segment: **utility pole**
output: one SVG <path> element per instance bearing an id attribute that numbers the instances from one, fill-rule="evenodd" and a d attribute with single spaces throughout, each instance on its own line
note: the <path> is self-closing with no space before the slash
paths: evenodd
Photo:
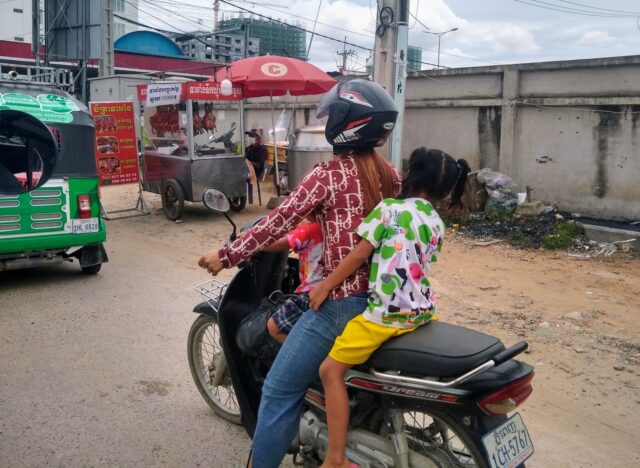
<path id="1" fill-rule="evenodd" d="M 114 38 L 113 33 L 114 29 L 113 6 L 113 0 L 102 0 L 101 32 L 102 52 L 102 57 L 100 61 L 99 76 L 111 76 L 115 74 L 114 43 Z"/>
<path id="2" fill-rule="evenodd" d="M 219 9 L 220 7 L 219 0 L 214 0 L 213 6 L 214 12 L 214 23 L 213 30 L 214 32 L 218 32 L 219 26 Z"/>
<path id="3" fill-rule="evenodd" d="M 347 57 L 355 54 L 355 50 L 346 50 L 346 41 L 347 37 L 345 36 L 343 47 L 343 52 L 336 52 L 337 56 L 342 56 L 342 67 L 341 71 L 343 75 L 346 74 L 347 68 Z"/>
<path id="4" fill-rule="evenodd" d="M 38 70 L 41 64 L 40 49 L 40 23 L 41 19 L 40 10 L 40 0 L 32 0 L 32 50 L 34 54 L 36 67 Z M 35 72 L 39 74 L 39 71 Z"/>
<path id="5" fill-rule="evenodd" d="M 378 16 L 376 22 L 376 37 L 374 55 L 374 70 L 373 77 L 375 81 L 385 88 L 393 97 L 399 112 L 398 118 L 389 143 L 385 145 L 391 161 L 398 169 L 402 169 L 402 136 L 404 115 L 407 61 L 409 0 L 378 0 Z"/>
<path id="6" fill-rule="evenodd" d="M 248 58 L 248 42 L 249 36 L 250 18 L 244 18 L 243 21 L 243 27 L 242 27 L 244 34 L 244 55 L 243 53 L 244 58 Z"/>

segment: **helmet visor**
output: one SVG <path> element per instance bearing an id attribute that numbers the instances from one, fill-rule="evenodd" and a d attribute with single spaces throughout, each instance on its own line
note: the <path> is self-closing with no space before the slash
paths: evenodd
<path id="1" fill-rule="evenodd" d="M 316 112 L 316 118 L 320 119 L 325 117 L 329 115 L 330 105 L 339 100 L 338 90 L 341 84 L 337 84 L 329 91 L 328 91 L 322 100 L 318 105 Z"/>

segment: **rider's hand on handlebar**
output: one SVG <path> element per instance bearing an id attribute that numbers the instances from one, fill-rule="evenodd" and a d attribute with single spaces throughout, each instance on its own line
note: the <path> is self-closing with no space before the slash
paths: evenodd
<path id="1" fill-rule="evenodd" d="M 310 291 L 309 296 L 310 302 L 310 306 L 313 310 L 318 311 L 323 302 L 324 302 L 330 293 L 330 289 L 324 285 L 324 282 L 320 283 L 320 284 Z"/>
<path id="2" fill-rule="evenodd" d="M 198 265 L 202 268 L 207 269 L 208 272 L 215 276 L 224 268 L 219 258 L 218 250 L 211 250 L 203 255 L 198 261 Z"/>

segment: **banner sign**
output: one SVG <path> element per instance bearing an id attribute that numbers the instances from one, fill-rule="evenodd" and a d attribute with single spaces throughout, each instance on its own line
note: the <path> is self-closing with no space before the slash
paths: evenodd
<path id="1" fill-rule="evenodd" d="M 103 186 L 135 183 L 139 182 L 139 168 L 133 103 L 129 101 L 122 102 L 93 102 L 89 104 L 95 123 L 95 152 L 99 176 L 99 185 Z"/>
<path id="2" fill-rule="evenodd" d="M 182 87 L 180 83 L 173 83 L 163 82 L 161 83 L 156 83 L 148 84 L 147 87 L 145 105 L 150 106 L 154 106 L 179 104 L 182 92 Z"/>
<path id="3" fill-rule="evenodd" d="M 230 95 L 222 95 L 220 89 L 220 82 L 205 81 L 207 82 L 191 82 L 187 83 L 187 99 L 214 101 L 218 100 L 225 101 L 233 101 L 242 100 L 242 87 L 238 86 L 233 86 Z"/>
<path id="4" fill-rule="evenodd" d="M 176 104 L 181 101 L 188 99 L 206 101 L 237 101 L 243 99 L 243 91 L 241 86 L 232 86 L 231 95 L 226 96 L 221 94 L 220 87 L 220 82 L 206 81 L 205 82 L 171 83 L 170 85 L 179 88 L 173 91 L 174 94 L 171 101 L 159 98 L 162 96 L 167 96 L 153 90 L 153 87 L 164 83 L 148 84 L 142 84 L 138 85 L 138 101 L 148 106 L 158 106 L 168 104 Z M 176 94 L 178 97 L 176 101 Z"/>

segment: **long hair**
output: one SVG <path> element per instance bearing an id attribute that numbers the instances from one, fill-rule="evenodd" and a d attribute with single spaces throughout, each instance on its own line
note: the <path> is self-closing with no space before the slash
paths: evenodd
<path id="1" fill-rule="evenodd" d="M 352 156 L 356 166 L 363 193 L 363 205 L 366 213 L 371 212 L 380 201 L 385 198 L 391 198 L 397 195 L 395 192 L 395 185 L 390 166 L 386 159 L 373 149 L 365 150 L 345 150 L 336 152 L 339 157 Z"/>

